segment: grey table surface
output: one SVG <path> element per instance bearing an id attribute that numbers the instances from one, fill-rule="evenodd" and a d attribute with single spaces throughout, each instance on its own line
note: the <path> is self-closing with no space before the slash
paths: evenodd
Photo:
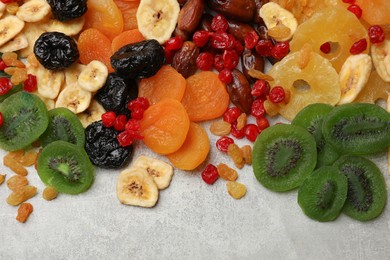
<path id="1" fill-rule="evenodd" d="M 204 165 L 193 172 L 185 172 L 176 170 L 169 188 L 160 192 L 159 203 L 150 209 L 122 205 L 117 199 L 115 191 L 116 181 L 120 170 L 97 170 L 94 184 L 90 190 L 83 194 L 73 196 L 61 194 L 55 200 L 48 202 L 42 199 L 43 184 L 34 169 L 30 168 L 28 177 L 31 184 L 37 186 L 39 194 L 30 200 L 34 207 L 34 211 L 26 223 L 22 224 L 16 221 L 17 208 L 7 205 L 5 200 L 10 192 L 4 183 L 0 187 L 0 259 L 182 259 L 389 259 L 390 251 L 390 210 L 388 206 L 379 218 L 367 223 L 360 223 L 342 214 L 335 222 L 321 223 L 312 220 L 305 216 L 296 202 L 297 191 L 285 193 L 275 193 L 267 190 L 258 183 L 249 165 L 239 172 L 239 181 L 247 185 L 248 192 L 244 198 L 237 201 L 230 197 L 226 190 L 225 181 L 219 180 L 212 186 L 204 184 L 199 174 Z M 219 152 L 212 146 L 208 161 L 212 163 L 226 162 L 232 166 L 231 162 L 226 155 Z M 390 183 L 390 177 L 387 173 L 386 154 L 371 158 L 381 167 L 387 183 Z M 159 157 L 138 143 L 133 156 L 144 154 Z M 12 175 L 9 170 L 0 165 L 0 172 Z M 211 143 L 215 143 L 217 137 L 210 135 Z M 238 144 L 242 145 L 246 142 L 239 139 Z M 203 124 L 207 129 L 209 124 Z"/>

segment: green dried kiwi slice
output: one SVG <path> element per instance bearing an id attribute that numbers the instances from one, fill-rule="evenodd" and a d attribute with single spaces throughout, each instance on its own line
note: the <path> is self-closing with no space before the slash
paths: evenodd
<path id="1" fill-rule="evenodd" d="M 59 140 L 51 143 L 44 147 L 38 159 L 37 168 L 38 174 L 41 180 L 48 186 L 54 187 L 58 192 L 70 194 L 79 194 L 89 189 L 93 182 L 94 178 L 94 168 L 87 155 L 84 149 L 80 146 Z"/>
<path id="2" fill-rule="evenodd" d="M 361 156 L 345 155 L 335 162 L 334 166 L 338 168 L 340 174 L 345 175 L 348 179 L 348 195 L 343 210 L 344 213 L 354 219 L 362 221 L 367 221 L 375 218 L 379 216 L 383 210 L 385 206 L 387 198 L 387 193 L 385 181 L 383 175 L 378 167 L 371 161 Z"/>
<path id="3" fill-rule="evenodd" d="M 316 144 L 312 135 L 303 128 L 297 126 L 285 124 L 277 124 L 266 129 L 259 135 L 254 144 L 252 156 L 252 165 L 255 176 L 260 183 L 267 188 L 273 191 L 287 191 L 299 187 L 303 182 L 307 176 L 311 174 L 315 167 L 317 159 Z"/>
<path id="4" fill-rule="evenodd" d="M 38 139 L 41 134 L 46 130 L 49 121 L 47 109 L 45 105 L 40 98 L 35 95 L 22 91 L 10 96 L 0 104 L 0 112 L 2 113 L 4 122 L 0 129 L 0 147 L 5 150 L 10 151 L 21 149 L 29 145 Z"/>
<path id="5" fill-rule="evenodd" d="M 45 132 L 41 135 L 40 140 L 43 147 L 54 141 L 61 140 L 84 147 L 85 143 L 85 134 L 84 129 L 79 119 L 73 112 L 66 108 L 54 108 L 48 112 L 49 118 L 50 119 L 49 124 Z"/>
<path id="6" fill-rule="evenodd" d="M 390 145 L 390 115 L 386 110 L 375 104 L 361 103 L 356 103 L 354 104 L 347 104 L 336 107 L 324 118 L 322 129 L 325 141 L 331 144 L 339 153 L 344 154 L 364 155 L 373 154 L 383 151 Z"/>
<path id="7" fill-rule="evenodd" d="M 339 154 L 329 143 L 325 142 L 322 132 L 322 125 L 323 119 L 334 107 L 328 104 L 319 103 L 315 103 L 309 105 L 300 111 L 293 120 L 291 124 L 299 126 L 305 128 L 309 133 L 313 135 L 317 145 L 317 162 L 316 169 L 326 165 L 331 165 L 339 158 Z"/>
<path id="8" fill-rule="evenodd" d="M 348 182 L 347 177 L 341 175 L 336 167 L 330 166 L 325 166 L 316 170 L 307 178 L 299 189 L 298 194 L 298 203 L 305 214 L 312 219 L 323 222 L 335 220 L 340 215 L 347 197 L 348 187 Z"/>

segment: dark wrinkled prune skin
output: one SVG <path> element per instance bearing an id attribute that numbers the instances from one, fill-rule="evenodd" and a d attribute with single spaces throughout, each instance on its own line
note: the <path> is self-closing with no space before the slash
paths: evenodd
<path id="1" fill-rule="evenodd" d="M 68 21 L 82 16 L 86 13 L 87 9 L 87 0 L 47 0 L 47 1 L 51 8 L 54 18 L 60 21 Z"/>
<path id="2" fill-rule="evenodd" d="M 39 36 L 34 45 L 34 53 L 37 59 L 46 69 L 51 70 L 57 70 L 67 68 L 79 59 L 79 52 L 77 46 L 77 44 L 74 39 L 68 36 L 63 33 L 57 32 L 45 32 Z"/>
<path id="3" fill-rule="evenodd" d="M 94 98 L 108 111 L 114 111 L 117 115 L 124 114 L 130 118 L 130 113 L 127 107 L 128 102 L 138 97 L 138 88 L 135 80 L 131 79 L 125 79 L 121 77 L 114 73 L 110 73 L 108 76 L 104 85 L 95 95 Z"/>
<path id="4" fill-rule="evenodd" d="M 125 45 L 112 55 L 110 61 L 112 66 L 115 70 L 117 74 L 123 77 L 136 79 L 147 78 L 152 76 L 156 74 L 159 69 L 164 65 L 165 61 L 165 55 L 163 47 L 155 40 L 153 39 L 151 40 L 147 40 L 132 44 Z"/>
<path id="5" fill-rule="evenodd" d="M 114 169 L 120 168 L 124 166 L 128 163 L 133 150 L 133 146 L 132 145 L 125 147 L 121 147 L 116 137 L 119 132 L 112 128 L 108 128 L 103 125 L 101 121 L 96 121 L 88 126 L 85 130 L 86 138 L 85 150 L 93 164 L 101 168 Z"/>

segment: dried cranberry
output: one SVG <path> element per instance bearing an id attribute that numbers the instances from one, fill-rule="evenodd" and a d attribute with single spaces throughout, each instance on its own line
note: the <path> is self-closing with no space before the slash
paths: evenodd
<path id="1" fill-rule="evenodd" d="M 355 3 L 355 0 L 341 0 L 345 3 L 351 4 Z"/>
<path id="2" fill-rule="evenodd" d="M 331 52 L 331 46 L 330 42 L 326 42 L 320 46 L 320 49 L 323 53 L 327 54 Z"/>
<path id="3" fill-rule="evenodd" d="M 134 139 L 142 140 L 144 138 L 140 133 L 139 131 L 131 130 L 126 130 L 127 133 Z"/>
<path id="4" fill-rule="evenodd" d="M 216 54 L 214 57 L 214 67 L 217 71 L 221 71 L 224 67 L 224 63 L 223 58 L 221 54 Z"/>
<path id="5" fill-rule="evenodd" d="M 171 38 L 167 41 L 165 48 L 166 50 L 171 51 L 179 50 L 182 46 L 184 41 L 182 37 L 180 36 L 176 36 Z"/>
<path id="6" fill-rule="evenodd" d="M 259 40 L 255 47 L 256 52 L 260 55 L 266 57 L 271 56 L 272 50 L 274 46 L 273 42 L 271 40 L 267 40 L 268 39 L 264 40 Z"/>
<path id="7" fill-rule="evenodd" d="M 165 63 L 167 64 L 171 64 L 173 62 L 173 58 L 176 52 L 175 51 L 169 50 L 165 48 L 164 51 L 165 59 Z"/>
<path id="8" fill-rule="evenodd" d="M 230 49 L 230 46 L 234 46 L 234 36 L 232 40 L 231 36 L 225 32 L 215 32 L 211 37 L 211 46 L 216 49 Z"/>
<path id="9" fill-rule="evenodd" d="M 208 52 L 203 52 L 199 54 L 196 60 L 196 65 L 200 70 L 207 71 L 211 70 L 213 66 L 214 61 L 214 57 L 212 53 Z"/>
<path id="10" fill-rule="evenodd" d="M 223 56 L 222 56 L 224 64 L 224 68 L 231 70 L 235 69 L 239 62 L 239 57 L 236 51 L 234 50 L 226 50 L 223 52 Z"/>
<path id="11" fill-rule="evenodd" d="M 1 78 L 0 79 L 0 96 L 3 95 L 7 94 L 7 92 L 11 90 L 13 86 L 9 78 L 3 77 Z"/>
<path id="12" fill-rule="evenodd" d="M 1 0 L 2 3 L 6 4 L 11 3 L 16 1 L 14 0 Z"/>
<path id="13" fill-rule="evenodd" d="M 29 74 L 28 74 L 27 78 L 24 82 L 23 85 L 23 89 L 28 92 L 33 92 L 37 90 L 37 79 L 35 75 Z"/>
<path id="14" fill-rule="evenodd" d="M 237 54 L 241 55 L 244 51 L 244 47 L 241 43 L 240 41 L 236 40 L 234 46 L 234 50 L 236 50 Z"/>
<path id="15" fill-rule="evenodd" d="M 238 139 L 241 139 L 245 137 L 245 132 L 243 127 L 241 130 L 237 129 L 237 122 L 234 122 L 231 126 L 231 132 L 232 136 L 233 136 Z"/>
<path id="16" fill-rule="evenodd" d="M 125 127 L 126 130 L 131 130 L 136 131 L 140 130 L 141 124 L 140 125 L 140 120 L 133 119 L 129 119 L 126 124 Z"/>
<path id="17" fill-rule="evenodd" d="M 259 129 L 256 125 L 252 124 L 247 124 L 244 128 L 245 135 L 248 140 L 252 142 L 254 142 L 259 134 L 260 134 L 260 130 Z"/>
<path id="18" fill-rule="evenodd" d="M 370 39 L 371 43 L 377 44 L 382 43 L 385 39 L 385 35 L 384 31 L 382 27 L 378 25 L 373 25 L 368 28 L 368 35 Z"/>
<path id="19" fill-rule="evenodd" d="M 285 90 L 280 86 L 274 86 L 276 87 L 272 88 L 269 94 L 269 99 L 271 102 L 276 104 L 282 102 L 285 98 Z"/>
<path id="20" fill-rule="evenodd" d="M 223 136 L 217 140 L 216 145 L 217 149 L 221 151 L 226 153 L 229 145 L 234 143 L 234 140 L 232 138 L 225 136 Z"/>
<path id="21" fill-rule="evenodd" d="M 259 35 L 255 32 L 257 31 L 252 30 L 252 31 L 246 33 L 244 40 L 245 43 L 245 47 L 248 49 L 253 49 L 255 47 L 259 40 Z"/>
<path id="22" fill-rule="evenodd" d="M 354 55 L 359 54 L 366 50 L 367 48 L 367 40 L 364 38 L 355 42 L 350 49 L 350 53 Z"/>
<path id="23" fill-rule="evenodd" d="M 2 59 L 0 59 L 0 71 L 4 71 L 4 69 L 8 67 Z"/>
<path id="24" fill-rule="evenodd" d="M 126 129 L 125 128 L 127 121 L 126 115 L 118 115 L 115 120 L 114 123 L 114 129 L 118 131 L 122 131 Z"/>
<path id="25" fill-rule="evenodd" d="M 0 111 L 0 127 L 3 125 L 4 121 L 3 115 Z"/>
<path id="26" fill-rule="evenodd" d="M 255 99 L 252 104 L 251 111 L 251 115 L 255 117 L 256 118 L 260 118 L 264 117 L 266 111 L 265 110 L 264 105 L 264 101 L 261 99 Z"/>
<path id="27" fill-rule="evenodd" d="M 143 116 L 145 109 L 144 109 L 140 107 L 137 107 L 131 110 L 131 117 L 134 119 L 139 120 L 143 118 Z"/>
<path id="28" fill-rule="evenodd" d="M 150 106 L 148 99 L 144 97 L 136 97 L 138 98 L 134 99 L 128 103 L 128 109 L 131 110 L 132 110 L 136 108 L 141 108 L 145 110 Z"/>
<path id="29" fill-rule="evenodd" d="M 201 174 L 203 181 L 210 185 L 214 183 L 219 177 L 218 171 L 216 167 L 214 165 L 210 164 L 208 164 L 202 172 Z"/>
<path id="30" fill-rule="evenodd" d="M 279 42 L 272 48 L 271 52 L 271 56 L 276 59 L 279 60 L 283 59 L 289 52 L 289 42 Z"/>
<path id="31" fill-rule="evenodd" d="M 132 135 L 127 131 L 123 131 L 117 135 L 117 139 L 120 145 L 120 146 L 125 147 L 130 146 L 133 142 L 134 139 Z"/>
<path id="32" fill-rule="evenodd" d="M 211 22 L 211 29 L 216 32 L 225 32 L 228 28 L 228 23 L 225 17 L 219 14 L 215 16 L 214 16 Z"/>
<path id="33" fill-rule="evenodd" d="M 113 126 L 115 122 L 116 118 L 116 116 L 115 112 L 111 111 L 109 111 L 102 114 L 102 122 L 105 127 L 109 127 L 108 128 Z"/>
<path id="34" fill-rule="evenodd" d="M 224 121 L 229 122 L 227 123 L 233 124 L 241 114 L 242 113 L 240 109 L 237 107 L 232 107 L 228 109 L 227 109 L 224 114 L 223 117 Z"/>
<path id="35" fill-rule="evenodd" d="M 202 47 L 206 45 L 210 39 L 212 33 L 208 31 L 196 31 L 193 35 L 193 40 L 194 44 L 198 47 Z"/>
<path id="36" fill-rule="evenodd" d="M 257 127 L 258 125 L 259 130 L 263 130 L 269 127 L 270 125 L 268 119 L 264 117 L 260 117 L 262 118 L 257 118 L 256 121 Z"/>
<path id="37" fill-rule="evenodd" d="M 267 81 L 263 79 L 258 79 L 254 84 L 252 88 L 251 93 L 254 97 L 259 97 L 268 95 L 270 90 L 270 85 Z"/>
<path id="38" fill-rule="evenodd" d="M 346 9 L 348 10 L 356 15 L 357 18 L 360 19 L 362 15 L 362 11 L 363 12 L 361 8 L 357 5 L 356 4 L 352 4 Z"/>
<path id="39" fill-rule="evenodd" d="M 220 80 L 224 83 L 228 84 L 232 82 L 233 78 L 232 73 L 229 69 L 224 69 L 220 71 L 218 76 Z"/>

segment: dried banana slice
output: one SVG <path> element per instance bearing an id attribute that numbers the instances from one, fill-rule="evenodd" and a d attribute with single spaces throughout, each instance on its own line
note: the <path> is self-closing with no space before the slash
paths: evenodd
<path id="1" fill-rule="evenodd" d="M 19 7 L 17 13 L 16 11 L 16 16 L 20 19 L 26 22 L 37 22 L 43 20 L 49 14 L 51 10 L 50 6 L 46 1 L 42 0 L 32 0 L 27 2 L 26 2 Z"/>
<path id="2" fill-rule="evenodd" d="M 92 96 L 91 92 L 86 91 L 79 87 L 79 86 L 76 82 L 72 85 L 68 86 L 61 91 L 58 97 L 56 102 L 55 107 L 63 107 L 67 108 L 76 114 L 80 113 L 84 111 L 88 108 L 92 98 Z"/>

